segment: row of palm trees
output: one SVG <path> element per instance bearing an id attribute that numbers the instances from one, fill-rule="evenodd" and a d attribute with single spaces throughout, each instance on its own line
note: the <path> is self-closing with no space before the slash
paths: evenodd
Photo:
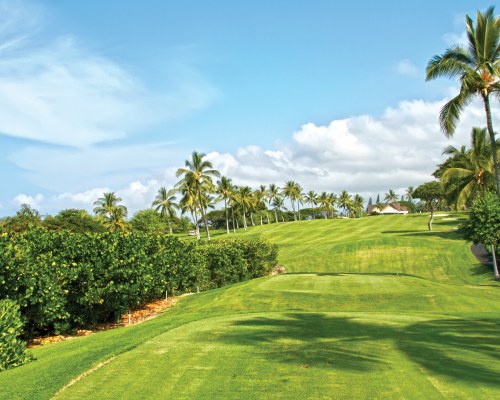
<path id="1" fill-rule="evenodd" d="M 207 217 L 208 209 L 220 202 L 224 203 L 225 224 L 227 233 L 234 232 L 239 226 L 238 217 L 242 217 L 244 230 L 248 227 L 248 216 L 252 225 L 255 225 L 254 215 L 258 215 L 262 226 L 264 218 L 271 224 L 270 212 L 274 216 L 275 223 L 285 222 L 283 212 L 288 210 L 285 204 L 287 199 L 291 205 L 294 222 L 301 219 L 300 206 L 306 204 L 312 210 L 310 217 L 332 218 L 340 208 L 347 217 L 361 217 L 364 206 L 364 199 L 358 194 L 351 196 L 347 191 L 343 191 L 338 195 L 326 192 L 318 193 L 311 191 L 304 193 L 303 188 L 293 180 L 288 181 L 280 188 L 276 184 L 262 185 L 255 190 L 248 186 L 236 186 L 230 178 L 221 175 L 205 157 L 203 153 L 193 152 L 191 159 L 185 161 L 185 167 L 177 169 L 176 176 L 180 179 L 169 191 L 164 186 L 160 188 L 151 206 L 166 223 L 172 234 L 172 222 L 176 217 L 176 211 L 180 210 L 182 214 L 190 214 L 195 227 L 196 236 L 200 239 L 200 224 L 205 228 L 206 236 L 210 241 L 209 221 Z M 126 208 L 120 204 L 121 199 L 113 193 L 106 193 L 94 203 L 94 211 L 106 227 L 112 231 L 122 231 L 126 229 Z M 397 201 L 398 195 L 390 189 L 385 198 L 387 202 Z"/>

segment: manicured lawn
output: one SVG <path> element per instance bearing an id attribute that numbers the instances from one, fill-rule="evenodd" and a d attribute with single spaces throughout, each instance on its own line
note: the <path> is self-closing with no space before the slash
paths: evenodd
<path id="1" fill-rule="evenodd" d="M 183 298 L 177 305 L 153 320 L 134 326 L 67 341 L 34 350 L 37 360 L 23 367 L 0 373 L 0 399 L 49 399 L 75 378 L 103 363 L 107 363 L 58 393 L 57 399 L 156 399 L 356 399 L 487 399 L 500 398 L 500 286 L 469 252 L 469 246 L 452 231 L 456 220 L 437 220 L 434 233 L 425 232 L 426 216 L 396 216 L 353 220 L 311 221 L 256 227 L 235 236 L 264 238 L 280 245 L 280 263 L 286 266 L 289 274 L 263 278 Z"/>

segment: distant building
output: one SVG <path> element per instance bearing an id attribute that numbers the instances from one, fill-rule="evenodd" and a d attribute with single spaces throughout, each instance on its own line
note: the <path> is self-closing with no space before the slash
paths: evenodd
<path id="1" fill-rule="evenodd" d="M 395 203 L 387 203 L 383 205 L 382 209 L 379 209 L 376 204 L 368 205 L 367 212 L 370 215 L 375 215 L 379 214 L 381 215 L 404 214 L 408 214 L 408 210 L 407 207 L 403 206 L 399 203 L 393 202 Z"/>

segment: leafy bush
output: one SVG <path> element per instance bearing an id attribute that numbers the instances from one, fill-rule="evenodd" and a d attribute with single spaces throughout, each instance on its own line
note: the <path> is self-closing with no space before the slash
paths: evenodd
<path id="1" fill-rule="evenodd" d="M 19 305 L 10 300 L 0 300 L 0 371 L 24 364 L 32 359 L 31 355 L 27 352 L 25 344 L 19 337 L 22 332 L 22 323 L 20 317 Z"/>
<path id="2" fill-rule="evenodd" d="M 5 233 L 0 236 L 0 298 L 12 299 L 18 304 L 26 324 L 25 332 L 29 337 L 35 333 L 59 333 L 79 326 L 115 320 L 122 314 L 151 300 L 163 296 L 166 290 L 172 294 L 208 289 L 268 274 L 277 261 L 277 247 L 262 242 L 234 241 L 219 241 L 203 244 L 182 240 L 177 237 L 134 232 L 129 234 L 113 233 L 73 233 L 65 231 L 49 231 L 42 229 L 34 229 L 21 233 Z"/>

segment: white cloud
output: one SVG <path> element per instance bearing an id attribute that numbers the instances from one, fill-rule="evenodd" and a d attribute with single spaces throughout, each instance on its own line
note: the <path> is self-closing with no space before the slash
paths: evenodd
<path id="1" fill-rule="evenodd" d="M 332 121 L 328 126 L 318 126 L 312 123 L 304 124 L 299 131 L 293 133 L 291 140 L 275 149 L 265 150 L 253 146 L 240 149 L 234 154 L 212 154 L 211 158 L 215 166 L 232 178 L 235 183 L 256 187 L 260 184 L 280 183 L 292 179 L 302 184 L 306 190 L 339 192 L 343 190 L 368 196 L 374 193 L 384 193 L 390 189 L 398 189 L 402 194 L 407 186 L 420 184 L 432 178 L 431 173 L 435 170 L 438 163 L 443 161 L 442 151 L 448 144 L 461 145 L 470 143 L 470 133 L 472 126 L 485 126 L 482 105 L 478 102 L 472 104 L 463 115 L 453 140 L 447 139 L 440 131 L 438 120 L 439 110 L 445 102 L 402 101 L 397 107 L 388 107 L 380 118 L 363 115 Z M 498 117 L 494 124 L 500 124 Z"/>
<path id="2" fill-rule="evenodd" d="M 81 147 L 122 138 L 132 133 L 140 131 L 162 120 L 174 118 L 187 112 L 205 107 L 215 98 L 215 89 L 190 67 L 180 64 L 171 80 L 176 82 L 167 94 L 160 89 L 149 90 L 144 83 L 116 62 L 87 49 L 75 38 L 69 35 L 48 39 L 41 36 L 43 13 L 35 8 L 19 2 L 0 2 L 0 40 L 0 97 L 0 132 L 6 135 L 48 143 Z"/>
<path id="3" fill-rule="evenodd" d="M 91 147 L 79 149 L 55 148 L 44 146 L 34 146 L 28 147 L 11 155 L 8 159 L 24 171 L 24 175 L 35 184 L 43 189 L 59 193 L 72 192 L 81 193 L 93 187 L 109 187 L 114 191 L 136 180 L 163 179 L 171 180 L 174 176 L 175 167 L 181 166 L 184 159 L 184 154 L 188 154 L 172 143 L 168 142 L 161 143 L 135 144 L 115 146 Z"/>
<path id="4" fill-rule="evenodd" d="M 410 76 L 413 77 L 417 76 L 419 71 L 418 70 L 417 66 L 413 64 L 410 60 L 406 59 L 399 61 L 395 68 L 396 72 L 402 75 Z"/>
<path id="5" fill-rule="evenodd" d="M 40 206 L 44 198 L 43 194 L 37 194 L 33 196 L 24 194 L 19 194 L 13 198 L 14 202 L 18 204 L 19 206 L 23 204 L 27 204 L 36 209 Z"/>
<path id="6" fill-rule="evenodd" d="M 236 185 L 249 185 L 255 188 L 262 184 L 274 183 L 281 185 L 288 180 L 296 180 L 307 190 L 358 193 L 367 199 L 380 193 L 382 197 L 391 188 L 402 194 L 408 186 L 415 186 L 432 179 L 431 174 L 444 159 L 442 151 L 448 144 L 470 146 L 470 132 L 473 127 L 486 125 L 482 104 L 478 101 L 471 104 L 463 114 L 453 140 L 447 139 L 440 130 L 438 120 L 439 111 L 445 101 L 431 102 L 417 100 L 402 102 L 395 107 L 388 107 L 380 117 L 362 115 L 333 121 L 325 126 L 308 123 L 292 134 L 289 140 L 266 149 L 250 144 L 232 153 L 210 152 L 206 156 L 222 174 L 231 178 Z M 37 183 L 58 194 L 51 196 L 17 196 L 17 202 L 25 201 L 40 208 L 41 213 L 52 213 L 69 207 L 92 209 L 92 203 L 106 191 L 115 191 L 123 200 L 130 212 L 149 207 L 161 185 L 172 186 L 176 183 L 175 171 L 189 155 L 189 151 L 181 150 L 171 143 L 79 149 L 30 148 L 18 153 L 13 159 L 17 165 L 28 170 Z M 499 106 L 493 105 L 494 125 L 500 126 Z"/>
<path id="7" fill-rule="evenodd" d="M 449 46 L 457 45 L 466 46 L 468 42 L 466 33 L 467 32 L 463 31 L 460 33 L 447 33 L 443 35 L 443 39 L 445 43 Z"/>

